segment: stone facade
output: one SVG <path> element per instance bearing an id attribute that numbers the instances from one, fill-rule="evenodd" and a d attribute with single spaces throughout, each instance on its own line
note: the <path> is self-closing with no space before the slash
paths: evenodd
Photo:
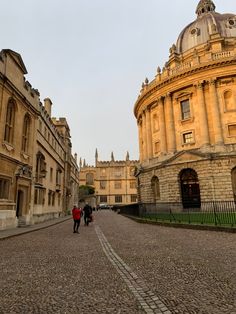
<path id="1" fill-rule="evenodd" d="M 155 203 L 168 202 L 179 203 L 186 207 L 200 207 L 204 202 L 213 201 L 236 201 L 236 75 L 235 71 L 236 61 L 236 14 L 220 14 L 215 12 L 215 4 L 209 0 L 199 1 L 196 12 L 198 18 L 182 31 L 175 45 L 170 48 L 170 56 L 162 70 L 158 67 L 155 79 L 150 82 L 146 78 L 134 108 L 134 112 L 137 119 L 139 134 L 140 160 L 141 164 L 136 174 L 139 182 L 139 201 L 147 203 Z"/>
<path id="2" fill-rule="evenodd" d="M 96 149 L 95 160 L 95 167 L 87 165 L 84 160 L 84 163 L 80 162 L 80 185 L 87 185 L 91 186 L 95 188 L 95 194 L 94 199 L 92 204 L 90 197 L 90 202 L 93 206 L 101 204 L 114 205 L 124 205 L 129 204 L 136 203 L 137 199 L 137 194 L 136 179 L 134 175 L 135 170 L 139 163 L 138 161 L 129 159 L 129 154 L 127 153 L 125 160 L 120 161 L 116 161 L 112 152 L 110 161 L 98 161 L 98 155 L 97 151 Z"/>
<path id="3" fill-rule="evenodd" d="M 72 207 L 72 203 L 78 201 L 78 167 L 76 160 L 71 154 L 71 147 L 69 127 L 65 118 L 56 119 L 51 117 L 51 100 L 46 98 L 42 106 L 38 90 L 32 88 L 31 84 L 25 80 L 26 68 L 20 55 L 12 50 L 6 49 L 1 51 L 0 58 L 0 162 L 0 230 L 26 224 L 32 224 L 65 214 L 69 206 Z M 71 182 L 77 186 L 69 193 Z"/>

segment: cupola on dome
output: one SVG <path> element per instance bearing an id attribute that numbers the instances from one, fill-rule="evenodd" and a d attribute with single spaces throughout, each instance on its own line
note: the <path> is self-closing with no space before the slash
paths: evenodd
<path id="1" fill-rule="evenodd" d="M 216 7 L 212 0 L 201 0 L 198 4 L 196 9 L 197 19 L 186 27 L 184 29 L 179 36 L 178 40 L 176 45 L 178 53 L 183 53 L 190 49 L 202 44 L 207 43 L 211 39 L 211 35 L 218 34 L 224 38 L 236 37 L 236 14 L 220 14 L 215 11 Z"/>

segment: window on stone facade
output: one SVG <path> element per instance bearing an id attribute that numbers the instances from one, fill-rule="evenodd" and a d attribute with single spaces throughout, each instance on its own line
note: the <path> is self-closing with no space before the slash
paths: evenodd
<path id="1" fill-rule="evenodd" d="M 115 195 L 115 203 L 122 203 L 122 195 Z"/>
<path id="2" fill-rule="evenodd" d="M 45 189 L 39 188 L 35 188 L 34 193 L 34 204 L 43 205 L 45 201 Z"/>
<path id="3" fill-rule="evenodd" d="M 225 110 L 228 111 L 235 110 L 236 108 L 236 103 L 233 96 L 233 92 L 230 90 L 224 92 L 224 96 Z"/>
<path id="4" fill-rule="evenodd" d="M 23 126 L 22 141 L 22 146 L 21 148 L 23 152 L 27 152 L 28 151 L 29 143 L 30 127 L 30 117 L 27 113 L 24 118 Z"/>
<path id="5" fill-rule="evenodd" d="M 186 132 L 188 133 L 184 133 L 183 136 L 183 142 L 184 144 L 193 143 L 194 141 L 193 132 Z"/>
<path id="6" fill-rule="evenodd" d="M 10 100 L 8 103 L 6 117 L 5 124 L 5 128 L 4 141 L 5 141 L 12 144 L 13 142 L 14 125 L 15 121 L 15 112 L 16 108 L 15 103 L 13 100 Z"/>
<path id="7" fill-rule="evenodd" d="M 61 181 L 62 171 L 60 168 L 57 168 L 56 175 L 56 185 L 60 185 L 59 186 L 61 185 Z"/>
<path id="8" fill-rule="evenodd" d="M 42 122 L 43 121 L 39 120 L 39 131 L 42 132 Z"/>
<path id="9" fill-rule="evenodd" d="M 136 181 L 134 180 L 135 181 L 130 181 L 130 187 L 131 189 L 135 189 L 136 187 Z"/>
<path id="10" fill-rule="evenodd" d="M 100 189 L 106 189 L 106 181 L 100 181 Z"/>
<path id="11" fill-rule="evenodd" d="M 53 168 L 51 166 L 50 171 L 50 180 L 52 183 L 53 179 Z"/>
<path id="12" fill-rule="evenodd" d="M 10 179 L 0 177 L 0 199 L 8 199 L 9 197 L 10 180 Z"/>
<path id="13" fill-rule="evenodd" d="M 86 185 L 94 185 L 94 177 L 92 173 L 87 173 L 86 176 Z"/>
<path id="14" fill-rule="evenodd" d="M 114 170 L 114 176 L 117 177 L 121 177 L 123 173 L 123 168 L 121 167 L 115 167 Z"/>
<path id="15" fill-rule="evenodd" d="M 100 198 L 100 203 L 107 203 L 107 196 L 105 195 L 101 195 Z"/>
<path id="16" fill-rule="evenodd" d="M 228 125 L 228 132 L 229 136 L 231 136 L 235 137 L 236 135 L 236 124 L 232 125 Z"/>
<path id="17" fill-rule="evenodd" d="M 155 113 L 153 116 L 153 132 L 157 132 L 159 129 L 159 120 L 157 115 Z"/>
<path id="18" fill-rule="evenodd" d="M 132 203 L 137 202 L 137 195 L 131 195 L 131 201 Z"/>
<path id="19" fill-rule="evenodd" d="M 61 194 L 59 192 L 58 197 L 58 206 L 62 205 L 61 204 Z"/>
<path id="20" fill-rule="evenodd" d="M 120 181 L 115 181 L 114 184 L 114 188 L 117 189 L 121 189 L 122 185 L 122 182 Z"/>
<path id="21" fill-rule="evenodd" d="M 190 112 L 190 104 L 189 99 L 185 100 L 184 100 L 180 102 L 181 108 L 181 116 L 182 120 L 185 120 L 190 118 L 191 117 Z"/>
<path id="22" fill-rule="evenodd" d="M 155 201 L 160 199 L 160 186 L 158 177 L 154 176 L 151 181 L 151 186 L 154 198 L 154 202 Z"/>
<path id="23" fill-rule="evenodd" d="M 41 183 L 42 179 L 46 177 L 47 170 L 46 169 L 46 164 L 44 155 L 40 152 L 38 152 L 36 158 L 36 182 Z"/>

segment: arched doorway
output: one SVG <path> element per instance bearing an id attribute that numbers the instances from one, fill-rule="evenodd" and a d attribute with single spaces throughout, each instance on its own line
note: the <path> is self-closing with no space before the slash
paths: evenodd
<path id="1" fill-rule="evenodd" d="M 234 198 L 235 202 L 236 200 L 236 167 L 234 168 L 233 168 L 231 173 L 232 187 Z"/>
<path id="2" fill-rule="evenodd" d="M 201 201 L 199 183 L 197 174 L 193 169 L 187 168 L 189 169 L 185 169 L 180 172 L 180 182 L 181 186 L 182 200 L 183 208 L 200 208 L 201 206 Z"/>
<path id="3" fill-rule="evenodd" d="M 22 190 L 18 190 L 17 195 L 17 202 L 16 213 L 16 217 L 18 218 L 22 216 L 23 206 L 24 196 L 24 192 Z"/>

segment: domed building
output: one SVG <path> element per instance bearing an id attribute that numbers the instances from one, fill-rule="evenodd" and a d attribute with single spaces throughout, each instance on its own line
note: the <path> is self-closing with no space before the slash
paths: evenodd
<path id="1" fill-rule="evenodd" d="M 175 44 L 170 49 L 169 59 L 162 70 L 158 67 L 154 80 L 150 82 L 146 78 L 134 107 L 134 113 L 137 120 L 139 135 L 140 159 L 140 166 L 136 173 L 139 185 L 139 201 L 143 203 L 166 204 L 173 204 L 177 209 L 190 208 L 203 208 L 212 201 L 227 202 L 236 201 L 236 14 L 217 14 L 215 4 L 210 0 L 201 0 L 196 9 L 197 18 L 181 32 Z"/>

